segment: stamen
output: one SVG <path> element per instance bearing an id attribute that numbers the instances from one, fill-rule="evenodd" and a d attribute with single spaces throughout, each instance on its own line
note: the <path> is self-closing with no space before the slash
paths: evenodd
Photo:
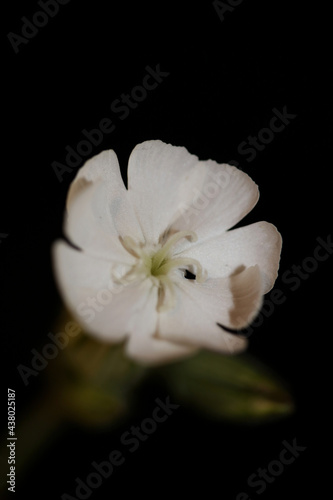
<path id="1" fill-rule="evenodd" d="M 168 255 L 172 247 L 180 240 L 184 238 L 190 238 L 192 242 L 197 240 L 197 236 L 195 232 L 191 231 L 179 231 L 169 238 L 166 243 L 153 257 L 153 269 L 158 270 L 163 261 Z"/>
<path id="2" fill-rule="evenodd" d="M 125 249 L 132 255 L 136 257 L 138 257 L 140 256 L 138 252 L 137 253 L 138 245 L 133 238 L 129 236 L 124 236 L 126 237 L 120 238 L 120 240 Z"/>
<path id="3" fill-rule="evenodd" d="M 159 298 L 157 307 L 159 311 L 164 311 L 174 307 L 176 303 L 176 293 L 174 287 L 173 277 L 169 273 L 176 268 L 185 271 L 193 268 L 194 277 L 197 282 L 201 282 L 205 279 L 202 267 L 197 259 L 185 257 L 173 256 L 173 247 L 182 239 L 186 238 L 196 242 L 197 238 L 196 232 L 190 231 L 179 231 L 170 236 L 163 246 L 146 248 L 145 245 L 136 242 L 131 236 L 126 236 L 120 240 L 126 250 L 137 259 L 136 263 L 116 280 L 122 284 L 132 282 L 143 277 L 147 277 L 151 279 L 153 284 L 158 287 Z"/>

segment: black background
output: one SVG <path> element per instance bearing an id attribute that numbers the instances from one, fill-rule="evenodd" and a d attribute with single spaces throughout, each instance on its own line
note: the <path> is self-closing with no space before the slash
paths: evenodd
<path id="1" fill-rule="evenodd" d="M 314 498 L 323 498 L 328 476 L 321 469 L 328 438 L 329 397 L 327 384 L 328 364 L 323 355 L 329 350 L 331 294 L 328 279 L 332 258 L 320 265 L 294 292 L 281 279 L 282 274 L 313 254 L 319 236 L 325 240 L 331 232 L 331 162 L 332 108 L 328 24 L 329 14 L 321 7 L 295 2 L 245 0 L 221 21 L 211 1 L 125 4 L 117 8 L 99 0 L 85 3 L 71 0 L 16 54 L 7 37 L 7 32 L 21 33 L 23 15 L 30 19 L 39 8 L 35 1 L 15 2 L 8 6 L 3 33 L 4 51 L 3 64 L 2 117 L 1 220 L 0 233 L 9 235 L 0 243 L 1 288 L 3 292 L 1 319 L 5 385 L 16 389 L 18 411 L 23 416 L 27 405 L 38 394 L 39 380 L 24 388 L 16 368 L 19 363 L 29 364 L 31 348 L 42 345 L 62 303 L 53 279 L 50 252 L 51 243 L 62 235 L 62 222 L 67 190 L 77 171 L 65 173 L 60 184 L 51 166 L 53 161 L 65 162 L 67 144 L 74 147 L 83 139 L 82 130 L 95 128 L 102 118 L 112 118 L 115 128 L 89 156 L 110 148 L 116 151 L 124 173 L 130 152 L 136 144 L 150 138 L 184 146 L 201 159 L 213 159 L 221 163 L 234 160 L 259 184 L 260 200 L 243 224 L 265 219 L 276 225 L 284 238 L 279 277 L 275 286 L 284 291 L 287 299 L 252 335 L 249 351 L 274 369 L 289 384 L 296 406 L 294 415 L 275 423 L 258 426 L 243 426 L 214 423 L 181 407 L 135 453 L 127 455 L 126 462 L 90 497 L 95 499 L 139 493 L 151 498 L 194 493 L 202 487 L 207 496 L 234 500 L 240 491 L 247 491 L 252 499 L 301 498 L 310 491 Z M 18 483 L 17 498 L 59 499 L 64 492 L 74 495 L 75 477 L 85 478 L 91 470 L 91 462 L 105 459 L 111 450 L 119 447 L 121 433 L 151 415 L 156 397 L 166 397 L 165 388 L 153 384 L 141 392 L 138 410 L 114 432 L 87 430 L 74 426 L 37 462 L 23 484 Z M 260 496 L 246 484 L 248 476 L 278 457 L 284 440 L 294 440 L 308 448 Z M 298 116 L 250 162 L 237 150 L 240 143 L 269 125 L 274 108 L 283 109 Z M 169 75 L 123 120 L 109 109 L 112 102 L 142 83 L 148 65 L 154 69 L 158 65 Z M 6 388 L 2 394 L 5 414 Z"/>

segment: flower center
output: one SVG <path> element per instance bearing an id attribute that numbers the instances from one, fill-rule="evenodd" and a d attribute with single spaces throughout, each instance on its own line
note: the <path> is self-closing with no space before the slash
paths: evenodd
<path id="1" fill-rule="evenodd" d="M 190 273 L 198 282 L 203 281 L 203 274 L 201 265 L 197 260 L 187 257 L 182 257 L 173 254 L 175 245 L 181 240 L 185 238 L 193 241 L 197 241 L 197 235 L 192 231 L 179 231 L 171 236 L 162 244 L 157 247 L 150 248 L 134 241 L 131 237 L 127 236 L 122 239 L 122 243 L 128 252 L 137 258 L 136 264 L 128 271 L 124 277 L 127 282 L 140 277 L 150 278 L 155 286 L 159 286 L 159 302 L 158 306 L 159 310 L 164 309 L 168 309 L 174 305 L 175 301 L 175 294 L 171 275 L 171 271 L 178 269 L 184 272 L 184 278 L 186 272 Z"/>

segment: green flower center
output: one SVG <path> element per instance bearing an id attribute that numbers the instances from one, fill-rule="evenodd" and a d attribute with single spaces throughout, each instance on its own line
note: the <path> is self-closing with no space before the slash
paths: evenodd
<path id="1" fill-rule="evenodd" d="M 186 270 L 193 273 L 197 281 L 203 281 L 203 277 L 202 268 L 199 262 L 195 259 L 180 256 L 174 253 L 174 247 L 180 240 L 185 239 L 192 241 L 197 241 L 197 235 L 192 231 L 180 231 L 170 236 L 163 244 L 157 247 L 149 248 L 142 244 L 135 242 L 132 238 L 128 236 L 122 239 L 122 243 L 128 252 L 137 258 L 137 262 L 126 275 L 125 280 L 131 281 L 139 277 L 150 278 L 155 286 L 159 286 L 159 309 L 169 309 L 174 303 L 175 296 L 171 271 L 178 269 L 184 272 L 184 278 Z M 166 296 L 170 299 L 165 300 Z"/>

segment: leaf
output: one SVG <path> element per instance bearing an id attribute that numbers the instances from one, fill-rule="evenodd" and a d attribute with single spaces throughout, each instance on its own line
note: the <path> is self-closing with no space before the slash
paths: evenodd
<path id="1" fill-rule="evenodd" d="M 90 427 L 110 426 L 118 423 L 120 419 L 126 415 L 131 407 L 133 390 L 141 383 L 145 376 L 147 369 L 130 360 L 125 354 L 123 344 L 107 344 L 94 339 L 81 331 L 79 335 L 69 339 L 67 346 L 58 356 L 48 371 L 48 386 L 50 391 L 55 394 L 65 419 Z M 60 319 L 62 324 L 71 317 L 65 311 Z"/>
<path id="2" fill-rule="evenodd" d="M 195 356 L 186 360 L 164 367 L 161 371 L 170 391 L 178 400 L 210 417 L 244 423 L 258 423 L 271 419 L 288 415 L 293 412 L 293 403 L 290 395 L 282 382 L 269 369 L 247 354 L 243 354 L 236 356 L 225 356 L 212 352 L 202 351 Z"/>

